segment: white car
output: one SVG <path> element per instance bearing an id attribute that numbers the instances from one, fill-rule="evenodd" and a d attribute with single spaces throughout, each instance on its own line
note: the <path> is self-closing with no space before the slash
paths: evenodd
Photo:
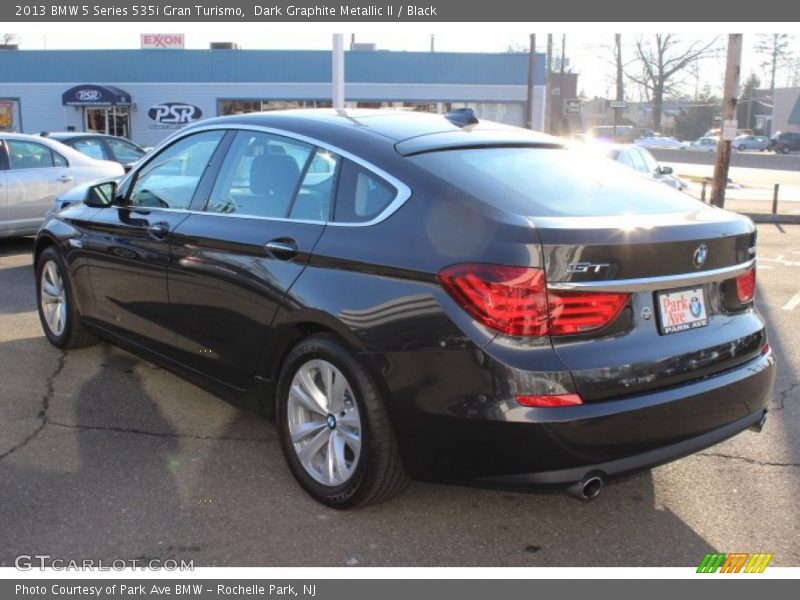
<path id="1" fill-rule="evenodd" d="M 119 163 L 93 159 L 56 141 L 41 137 L 21 134 L 0 133 L 0 238 L 35 234 L 56 197 L 77 185 L 104 178 L 124 175 L 123 167 Z"/>
<path id="2" fill-rule="evenodd" d="M 635 145 L 619 144 L 608 144 L 597 147 L 606 156 L 638 172 L 644 176 L 669 186 L 680 191 L 688 188 L 688 184 L 674 174 L 672 167 L 660 165 L 648 150 Z"/>
<path id="3" fill-rule="evenodd" d="M 673 137 L 661 136 L 654 136 L 652 137 L 643 137 L 635 139 L 634 144 L 643 148 L 664 149 L 680 149 L 684 147 L 684 143 Z"/>
<path id="4" fill-rule="evenodd" d="M 716 152 L 718 144 L 718 139 L 714 137 L 707 137 L 702 137 L 692 142 L 684 148 L 687 150 L 694 151 Z"/>

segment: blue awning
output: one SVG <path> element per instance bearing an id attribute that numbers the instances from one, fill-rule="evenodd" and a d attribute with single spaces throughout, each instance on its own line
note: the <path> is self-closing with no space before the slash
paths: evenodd
<path id="1" fill-rule="evenodd" d="M 131 98 L 129 94 L 119 88 L 112 86 L 104 86 L 92 84 L 84 84 L 71 88 L 62 94 L 62 104 L 66 106 L 96 106 L 100 107 L 121 106 L 131 106 Z"/>

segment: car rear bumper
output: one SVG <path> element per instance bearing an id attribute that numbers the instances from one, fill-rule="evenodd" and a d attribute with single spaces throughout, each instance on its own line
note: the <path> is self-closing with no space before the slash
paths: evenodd
<path id="1" fill-rule="evenodd" d="M 775 357 L 770 351 L 734 368 L 685 384 L 615 400 L 608 400 L 560 408 L 525 408 L 508 399 L 491 398 L 488 394 L 479 394 L 458 404 L 436 396 L 432 390 L 414 397 L 397 397 L 404 390 L 394 390 L 390 408 L 402 454 L 412 476 L 422 479 L 489 485 L 529 486 L 572 483 L 594 473 L 610 476 L 662 464 L 715 444 L 759 423 L 765 414 L 775 375 Z M 458 389 L 459 378 L 450 384 Z"/>
<path id="2" fill-rule="evenodd" d="M 657 466 L 697 452 L 721 442 L 749 428 L 759 428 L 766 418 L 767 410 L 761 409 L 724 426 L 674 444 L 615 460 L 559 470 L 482 478 L 475 481 L 489 485 L 497 485 L 515 487 L 567 484 L 586 479 L 591 476 L 599 476 L 603 477 L 619 475 Z"/>

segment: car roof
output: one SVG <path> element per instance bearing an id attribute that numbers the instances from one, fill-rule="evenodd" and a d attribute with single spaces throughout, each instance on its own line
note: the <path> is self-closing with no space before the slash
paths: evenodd
<path id="1" fill-rule="evenodd" d="M 450 121 L 445 115 L 408 111 L 373 109 L 339 110 L 329 109 L 300 109 L 298 110 L 276 111 L 219 117 L 198 122 L 190 127 L 230 125 L 272 127 L 296 133 L 312 135 L 333 140 L 337 134 L 353 137 L 368 137 L 371 142 L 381 138 L 385 143 L 395 145 L 401 154 L 414 153 L 428 150 L 469 146 L 502 145 L 563 145 L 564 141 L 554 137 L 512 126 L 484 120 L 465 126 L 460 126 Z"/>
<path id="2" fill-rule="evenodd" d="M 42 132 L 41 136 L 56 139 L 68 139 L 84 137 L 118 138 L 115 136 L 105 134 L 89 132 Z"/>

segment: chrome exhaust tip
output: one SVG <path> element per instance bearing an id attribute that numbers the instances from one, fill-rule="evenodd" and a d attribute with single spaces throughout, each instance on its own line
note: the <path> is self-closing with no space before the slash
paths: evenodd
<path id="1" fill-rule="evenodd" d="M 600 493 L 604 485 L 604 481 L 600 475 L 591 475 L 573 484 L 568 488 L 568 492 L 579 499 L 584 501 L 588 501 L 597 497 Z"/>
<path id="2" fill-rule="evenodd" d="M 758 433 L 762 431 L 767 421 L 767 411 L 765 410 L 759 422 L 749 427 L 749 429 Z"/>

